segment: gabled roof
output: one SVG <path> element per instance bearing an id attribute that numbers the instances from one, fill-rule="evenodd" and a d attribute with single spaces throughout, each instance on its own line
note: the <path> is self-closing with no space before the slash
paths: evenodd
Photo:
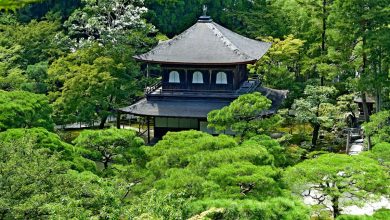
<path id="1" fill-rule="evenodd" d="M 212 21 L 200 21 L 179 35 L 170 40 L 161 42 L 153 49 L 147 53 L 133 57 L 138 60 L 152 63 L 171 64 L 239 64 L 254 63 L 259 59 L 267 52 L 271 45 L 271 43 L 262 42 L 244 37 L 227 29 Z"/>

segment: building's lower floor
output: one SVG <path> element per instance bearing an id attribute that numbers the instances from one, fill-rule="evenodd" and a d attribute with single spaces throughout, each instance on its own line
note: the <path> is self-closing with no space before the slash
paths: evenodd
<path id="1" fill-rule="evenodd" d="M 122 108 L 117 110 L 119 119 L 121 114 L 128 114 L 146 118 L 148 141 L 150 142 L 152 138 L 160 139 L 169 131 L 197 130 L 213 134 L 217 134 L 216 131 L 208 127 L 207 117 L 208 113 L 214 110 L 217 110 L 229 105 L 237 97 L 227 96 L 225 97 L 220 94 L 212 96 L 209 93 L 209 96 L 194 96 L 191 94 L 179 94 L 171 95 L 165 94 L 157 97 L 153 96 L 149 96 L 128 107 Z M 260 87 L 255 90 L 261 93 L 272 101 L 271 109 L 266 112 L 273 115 L 286 97 L 287 91 L 274 90 L 263 87 Z M 151 135 L 151 130 L 153 130 L 153 137 Z M 224 133 L 233 133 L 228 131 L 223 132 Z"/>

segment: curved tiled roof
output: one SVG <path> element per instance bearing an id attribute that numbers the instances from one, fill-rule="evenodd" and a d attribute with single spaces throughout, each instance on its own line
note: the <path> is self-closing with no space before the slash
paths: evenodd
<path id="1" fill-rule="evenodd" d="M 262 42 L 244 37 L 225 28 L 214 22 L 204 22 L 200 21 L 179 35 L 170 40 L 161 42 L 153 49 L 145 54 L 134 56 L 137 60 L 154 63 L 191 64 L 239 64 L 252 63 L 258 60 L 267 52 L 271 45 L 271 43 Z"/>

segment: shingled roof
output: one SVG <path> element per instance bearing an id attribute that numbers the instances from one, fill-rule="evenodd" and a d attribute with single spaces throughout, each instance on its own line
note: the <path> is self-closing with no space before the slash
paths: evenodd
<path id="1" fill-rule="evenodd" d="M 210 65 L 231 64 L 241 64 L 254 63 L 259 59 L 267 52 L 271 45 L 272 44 L 247 38 L 231 31 L 210 20 L 199 20 L 197 23 L 179 35 L 170 40 L 161 42 L 153 49 L 147 53 L 140 55 L 134 56 L 135 59 L 151 63 L 172 64 L 206 64 Z"/>

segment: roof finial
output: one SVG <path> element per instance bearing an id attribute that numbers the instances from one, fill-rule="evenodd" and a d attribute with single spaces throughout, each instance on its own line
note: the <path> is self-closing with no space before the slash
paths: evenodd
<path id="1" fill-rule="evenodd" d="M 210 16 L 207 16 L 208 7 L 205 5 L 203 5 L 203 15 L 199 17 L 198 22 L 207 23 L 213 22 L 212 21 L 212 20 Z"/>

